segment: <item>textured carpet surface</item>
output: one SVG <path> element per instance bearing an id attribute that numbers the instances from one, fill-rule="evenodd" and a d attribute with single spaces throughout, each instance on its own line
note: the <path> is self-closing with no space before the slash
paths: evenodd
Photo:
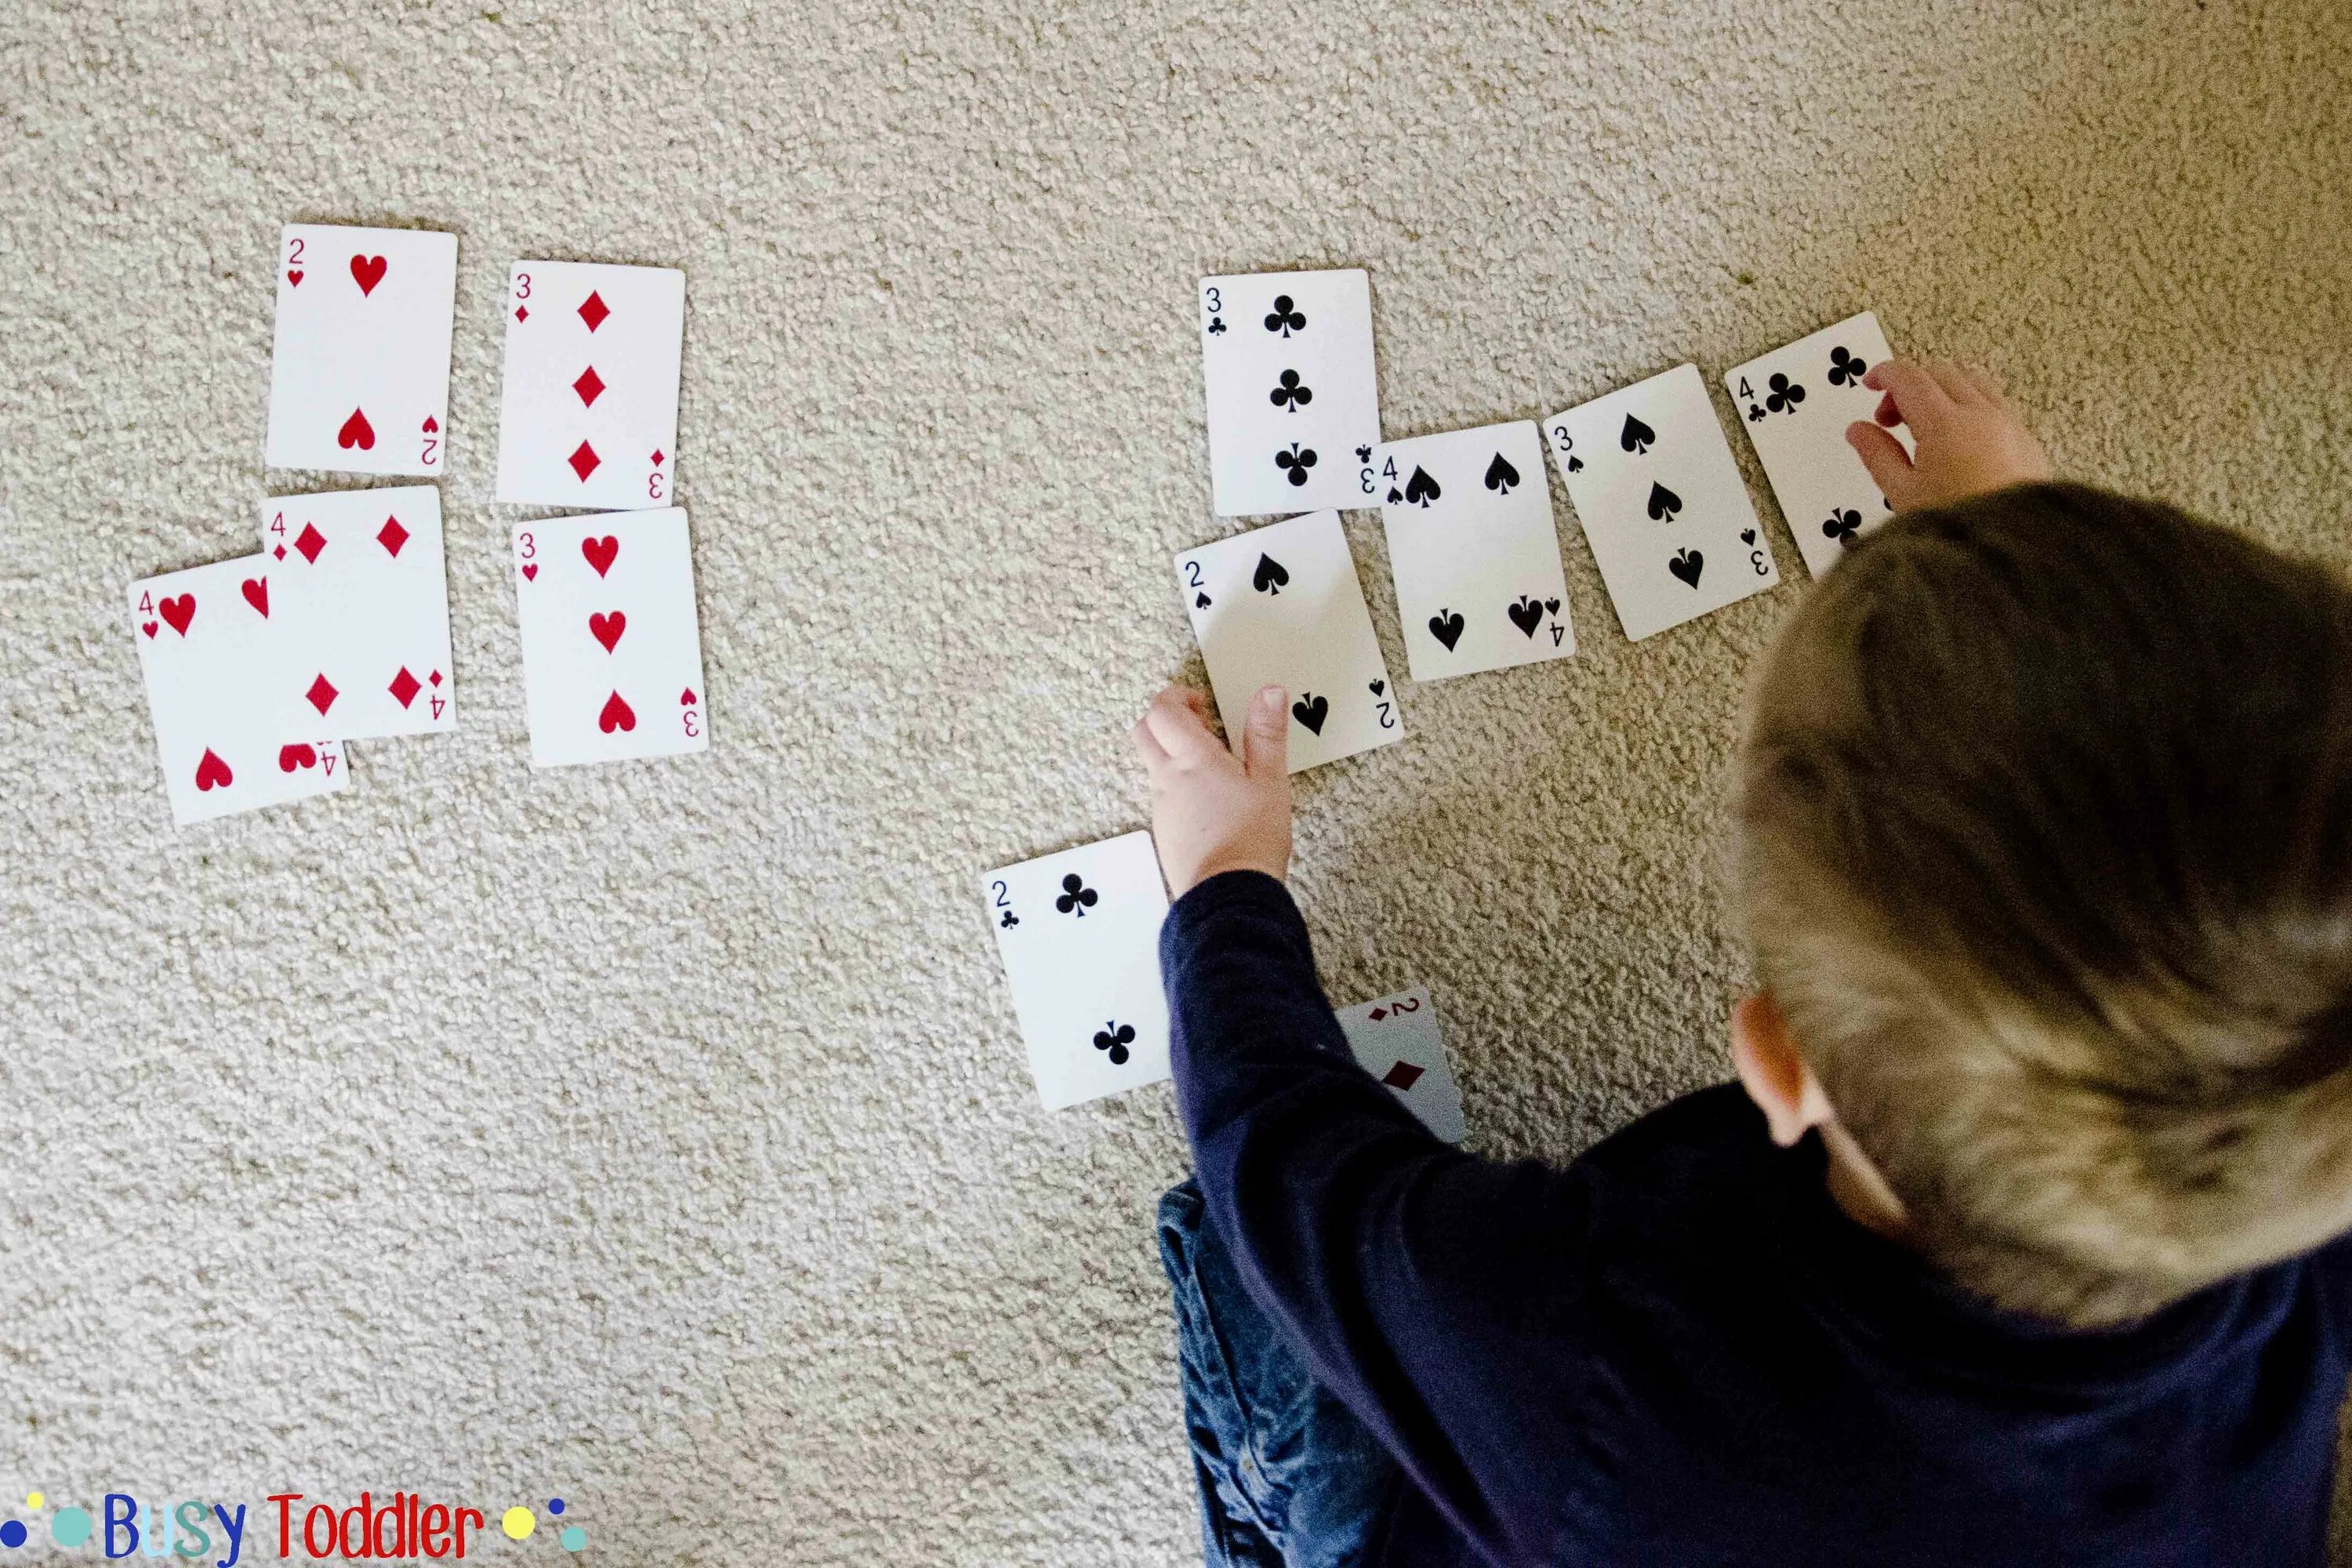
<path id="1" fill-rule="evenodd" d="M 2170 496 L 2265 539 L 2350 563 L 2345 456 L 2352 447 L 2351 13 L 2336 0 L 2114 5 L 1605 0 L 1585 5 L 813 4 L 132 5 L 16 0 L 0 14 L 0 1493 L 339 1496 L 410 1486 L 479 1503 L 564 1495 L 612 1561 L 1181 1564 L 1198 1552 L 1151 1205 L 1186 1163 L 1165 1088 L 1050 1117 L 1035 1108 L 974 874 L 1141 823 L 1125 731 L 1153 688 L 1197 661 L 1171 583 L 1171 552 L 1232 529 L 1210 517 L 1192 284 L 1203 273 L 1324 264 L 1370 268 L 1389 435 L 1544 414 L 1686 359 L 1722 368 L 1869 305 L 1900 347 L 1979 358 L 2005 376 L 2070 474 Z M 1298 888 L 1340 1000 L 1424 980 L 1436 989 L 1478 1144 L 1564 1157 L 1638 1110 L 1722 1073 L 1721 1020 L 1745 973 L 1718 883 L 1723 775 L 1748 668 L 1805 587 L 1775 511 L 1782 589 L 1636 647 L 1624 643 L 1558 488 L 1579 658 L 1403 691 L 1412 741 L 1301 780 Z M 182 833 L 172 828 L 119 592 L 136 576 L 244 552 L 257 497 L 337 482 L 262 468 L 275 236 L 288 219 L 436 226 L 461 237 L 446 515 L 465 729 L 442 740 L 360 744 L 346 795 Z M 524 255 L 671 264 L 690 278 L 677 493 L 692 513 L 715 745 L 699 760 L 532 773 L 500 509 L 489 502 L 504 268 Z M 1392 669 L 1404 668 L 1376 518 L 1348 522 Z"/>

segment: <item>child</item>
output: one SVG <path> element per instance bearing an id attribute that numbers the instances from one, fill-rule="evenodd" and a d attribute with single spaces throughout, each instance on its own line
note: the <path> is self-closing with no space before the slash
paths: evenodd
<path id="1" fill-rule="evenodd" d="M 1136 731 L 1174 904 L 1162 934 L 1179 1100 L 1198 1170 L 1161 1207 L 1210 1562 L 1220 1564 L 2284 1565 L 2322 1561 L 2351 1315 L 2352 1131 L 2352 593 L 2330 575 L 2164 507 L 2048 481 L 2042 451 L 1981 373 L 1894 360 L 1870 372 L 1881 426 L 1908 425 L 1917 457 L 1864 422 L 1848 433 L 1899 514 L 1801 599 L 1760 673 L 1738 768 L 1739 897 L 1764 988 L 1731 1012 L 1738 1080 L 1654 1111 L 1565 1169 L 1476 1158 L 1439 1142 L 1349 1058 L 1283 880 L 1291 847 L 1283 693 L 1262 693 L 1231 752 L 1183 693 L 1163 692 Z"/>

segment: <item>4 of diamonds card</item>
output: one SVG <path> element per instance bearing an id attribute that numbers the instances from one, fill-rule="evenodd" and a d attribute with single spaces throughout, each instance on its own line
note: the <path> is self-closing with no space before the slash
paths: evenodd
<path id="1" fill-rule="evenodd" d="M 1844 436 L 1851 422 L 1873 420 L 1881 395 L 1862 384 L 1867 370 L 1892 355 L 1874 311 L 1864 311 L 1729 371 L 1724 379 L 1811 574 L 1819 576 L 1835 565 L 1844 551 L 1881 524 L 1891 512 L 1885 498 Z M 1915 444 L 1907 429 L 1897 428 L 1893 434 L 1909 450 Z"/>
<path id="2" fill-rule="evenodd" d="M 428 476 L 444 468 L 457 240 L 447 232 L 290 224 L 281 232 L 266 460 L 270 467 Z"/>
<path id="3" fill-rule="evenodd" d="M 327 728 L 348 740 L 443 731 L 455 727 L 455 694 L 438 489 L 419 486 L 270 498 L 260 504 L 260 539 L 275 568 L 273 615 L 287 650 L 263 695 L 284 728 Z"/>
<path id="4" fill-rule="evenodd" d="M 1210 277 L 1200 283 L 1199 305 L 1214 510 L 1223 516 L 1295 512 L 1363 504 L 1354 477 L 1364 450 L 1381 438 L 1368 273 L 1360 269 Z"/>
<path id="5" fill-rule="evenodd" d="M 667 507 L 676 463 L 685 275 L 672 268 L 551 261 L 514 262 L 505 303 L 507 323 L 496 497 L 499 500 L 617 510 Z"/>

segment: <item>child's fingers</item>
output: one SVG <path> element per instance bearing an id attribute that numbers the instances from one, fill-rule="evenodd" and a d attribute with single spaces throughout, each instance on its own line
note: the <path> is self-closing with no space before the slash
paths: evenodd
<path id="1" fill-rule="evenodd" d="M 1222 750 L 1182 688 L 1171 686 L 1159 692 L 1147 710 L 1144 721 L 1150 731 L 1171 761 L 1184 765 L 1197 763 Z"/>
<path id="2" fill-rule="evenodd" d="M 1270 685 L 1261 689 L 1253 700 L 1245 726 L 1242 760 L 1245 770 L 1253 778 L 1286 777 L 1286 748 L 1288 730 L 1286 692 L 1279 685 Z"/>
<path id="3" fill-rule="evenodd" d="M 1848 426 L 1845 436 L 1891 507 L 1897 511 L 1905 510 L 1914 490 L 1915 471 L 1913 462 L 1899 441 L 1885 430 L 1867 422 L 1856 421 Z"/>
<path id="4" fill-rule="evenodd" d="M 1971 378 L 1969 368 L 1948 360 L 1935 359 L 1922 362 L 1925 368 L 1952 404 L 1957 406 L 1969 405 L 1979 401 L 1978 389 Z"/>
<path id="5" fill-rule="evenodd" d="M 1944 387 L 1922 363 L 1897 357 L 1880 362 L 1865 374 L 1864 384 L 1885 395 L 1898 416 L 1897 422 L 1909 425 L 1916 436 L 1926 439 L 1947 422 L 1955 405 Z"/>
<path id="6" fill-rule="evenodd" d="M 1134 746 L 1149 774 L 1155 775 L 1169 761 L 1169 754 L 1152 732 L 1147 717 L 1138 721 L 1131 732 Z"/>

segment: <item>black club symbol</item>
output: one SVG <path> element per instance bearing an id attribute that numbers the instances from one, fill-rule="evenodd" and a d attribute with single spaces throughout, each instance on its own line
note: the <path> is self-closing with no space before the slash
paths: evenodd
<path id="1" fill-rule="evenodd" d="M 1086 911 L 1099 901 L 1097 891 L 1085 886 L 1082 878 L 1076 872 L 1065 876 L 1062 881 L 1063 892 L 1055 900 L 1055 907 L 1061 912 L 1077 915 L 1082 918 Z"/>
<path id="2" fill-rule="evenodd" d="M 1356 457 L 1360 464 L 1369 465 L 1371 455 L 1371 447 L 1368 445 L 1360 445 L 1356 449 Z"/>
<path id="3" fill-rule="evenodd" d="M 1771 413 L 1792 412 L 1797 405 L 1802 402 L 1806 395 L 1802 385 L 1791 383 L 1786 374 L 1775 373 L 1769 379 L 1769 391 L 1766 399 L 1766 406 Z"/>
<path id="4" fill-rule="evenodd" d="M 1822 526 L 1825 536 L 1838 542 L 1842 547 L 1851 547 L 1857 542 L 1856 534 L 1863 519 L 1857 510 L 1846 509 L 1834 511 Z"/>
<path id="5" fill-rule="evenodd" d="M 1832 385 L 1859 384 L 1867 368 L 1867 363 L 1853 356 L 1843 345 L 1832 349 L 1830 364 L 1826 374 L 1828 380 Z"/>
<path id="6" fill-rule="evenodd" d="M 1274 310 L 1265 318 L 1265 330 L 1286 338 L 1294 331 L 1302 331 L 1307 322 L 1304 314 L 1295 310 L 1293 299 L 1287 295 L 1280 295 L 1274 300 Z"/>
<path id="7" fill-rule="evenodd" d="M 1749 422 L 1760 422 L 1765 416 L 1765 411 L 1761 405 L 1754 403 L 1749 404 L 1747 416 Z"/>
<path id="8" fill-rule="evenodd" d="M 1296 487 L 1304 487 L 1308 481 L 1308 470 L 1314 467 L 1318 460 L 1317 453 L 1312 449 L 1302 449 L 1299 443 L 1293 442 L 1288 451 L 1277 451 L 1275 455 L 1276 465 L 1286 474 L 1289 483 Z"/>
<path id="9" fill-rule="evenodd" d="M 1207 331 L 1212 335 L 1223 335 L 1227 330 L 1220 315 L 1213 318 Z"/>
<path id="10" fill-rule="evenodd" d="M 1270 400 L 1274 405 L 1294 412 L 1310 403 L 1313 397 L 1312 389 L 1302 384 L 1298 374 L 1294 370 L 1283 370 L 1278 377 L 1279 384 L 1270 394 Z"/>
<path id="11" fill-rule="evenodd" d="M 1132 1026 L 1118 1024 L 1115 1020 L 1107 1020 L 1106 1029 L 1096 1033 L 1092 1038 L 1095 1048 L 1107 1052 L 1111 1064 L 1123 1065 L 1130 1058 L 1129 1047 L 1136 1038 L 1136 1032 Z"/>
<path id="12" fill-rule="evenodd" d="M 1009 929 L 1020 923 L 1018 917 L 1013 911 L 1008 909 L 1003 913 L 1000 921 L 1001 927 Z"/>

